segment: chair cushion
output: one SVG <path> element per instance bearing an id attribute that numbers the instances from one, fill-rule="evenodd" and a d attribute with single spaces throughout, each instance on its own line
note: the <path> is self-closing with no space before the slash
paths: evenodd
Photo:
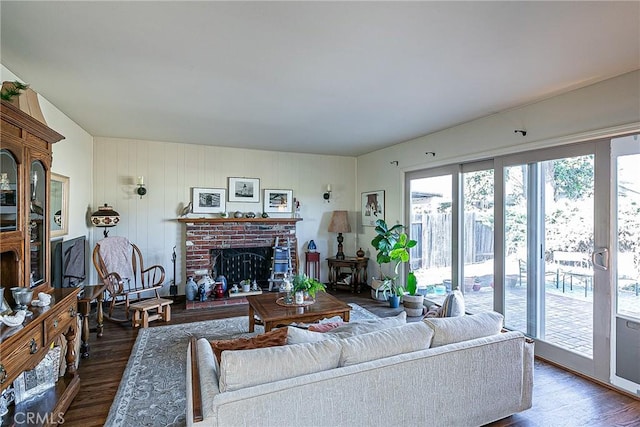
<path id="1" fill-rule="evenodd" d="M 444 318 L 426 318 L 422 321 L 433 329 L 434 333 L 431 347 L 436 347 L 458 342 L 484 337 L 496 334 L 500 332 L 502 328 L 504 318 L 502 314 L 495 312 L 487 312 L 478 314 Z"/>
<path id="2" fill-rule="evenodd" d="M 429 348 L 433 335 L 433 330 L 428 326 L 422 322 L 415 322 L 400 326 L 389 328 L 347 338 L 341 340 L 342 348 L 340 360 L 340 366 L 348 366 L 405 353 L 423 350 Z"/>
<path id="3" fill-rule="evenodd" d="M 280 328 L 249 338 L 240 338 L 228 340 L 211 340 L 210 343 L 219 364 L 221 362 L 222 352 L 228 350 L 238 350 L 262 348 L 278 346 L 284 346 L 287 342 L 287 328 Z"/>
<path id="4" fill-rule="evenodd" d="M 288 331 L 287 344 L 295 344 L 309 342 L 316 342 L 329 339 L 338 338 L 346 338 L 352 336 L 403 325 L 406 323 L 406 312 L 402 312 L 394 317 L 366 320 L 357 322 L 347 323 L 332 330 L 326 333 L 309 331 L 294 327 L 288 327 Z"/>
<path id="5" fill-rule="evenodd" d="M 341 350 L 341 346 L 338 340 L 325 340 L 320 342 L 237 351 L 231 350 L 223 352 L 220 367 L 220 379 L 219 384 L 220 392 L 231 391 L 253 386 L 305 375 L 338 367 Z"/>

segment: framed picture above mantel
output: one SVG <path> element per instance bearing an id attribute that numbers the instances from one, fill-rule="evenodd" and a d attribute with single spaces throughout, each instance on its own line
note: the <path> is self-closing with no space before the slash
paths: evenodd
<path id="1" fill-rule="evenodd" d="M 269 189 L 265 189 L 264 202 L 263 211 L 269 213 L 291 213 L 293 209 L 293 201 L 292 190 Z"/>
<path id="2" fill-rule="evenodd" d="M 259 178 L 229 177 L 228 180 L 228 202 L 247 202 L 258 203 L 260 200 L 260 182 Z"/>
<path id="3" fill-rule="evenodd" d="M 225 212 L 226 206 L 226 189 L 208 188 L 192 188 L 192 208 L 193 213 L 220 213 Z"/>

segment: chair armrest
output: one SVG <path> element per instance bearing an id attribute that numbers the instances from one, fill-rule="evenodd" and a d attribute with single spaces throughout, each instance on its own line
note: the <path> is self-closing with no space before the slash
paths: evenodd
<path id="1" fill-rule="evenodd" d="M 203 415 L 202 400 L 200 382 L 199 367 L 197 353 L 197 345 L 195 336 L 190 336 L 191 360 L 191 389 L 193 405 L 193 422 L 198 422 L 203 421 Z"/>
<path id="2" fill-rule="evenodd" d="M 119 274 L 114 272 L 108 274 L 104 277 L 105 289 L 112 295 L 120 295 L 124 292 L 124 288 L 123 281 Z"/>
<path id="3" fill-rule="evenodd" d="M 146 269 L 141 270 L 141 274 L 143 286 L 147 289 L 150 289 L 155 286 L 161 285 L 164 281 L 165 276 L 165 272 L 164 268 L 160 265 L 154 265 Z M 144 286 L 147 284 L 150 286 L 148 287 Z"/>

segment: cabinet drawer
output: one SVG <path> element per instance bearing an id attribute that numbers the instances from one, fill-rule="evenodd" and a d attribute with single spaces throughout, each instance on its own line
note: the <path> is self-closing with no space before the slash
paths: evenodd
<path id="1" fill-rule="evenodd" d="M 43 337 L 42 325 L 38 325 L 38 327 L 34 329 L 20 341 L 9 347 L 2 349 L 3 353 L 1 359 L 1 363 L 4 373 L 0 367 L 0 389 L 7 387 L 10 381 L 12 381 L 23 371 L 25 366 L 31 361 L 33 355 L 40 351 L 43 347 L 44 342 Z"/>
<path id="2" fill-rule="evenodd" d="M 54 337 L 62 333 L 66 332 L 70 325 L 74 323 L 77 315 L 77 301 L 75 301 L 65 304 L 60 304 L 60 307 L 56 307 L 54 312 L 49 315 L 45 321 L 44 325 L 45 331 L 45 341 L 48 342 Z"/>

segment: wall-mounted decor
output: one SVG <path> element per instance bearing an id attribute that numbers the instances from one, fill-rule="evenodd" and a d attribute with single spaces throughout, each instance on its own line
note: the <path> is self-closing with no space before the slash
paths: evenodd
<path id="1" fill-rule="evenodd" d="M 228 202 L 253 202 L 258 203 L 260 200 L 260 181 L 258 178 L 230 177 L 228 179 L 228 189 L 229 193 Z"/>
<path id="2" fill-rule="evenodd" d="M 51 206 L 50 213 L 51 217 L 50 221 L 51 233 L 51 237 L 56 237 L 68 234 L 68 209 L 69 201 L 69 178 L 64 176 L 53 173 L 51 173 L 51 190 L 50 188 Z"/>
<path id="3" fill-rule="evenodd" d="M 385 219 L 384 211 L 385 213 L 385 194 L 384 190 L 379 190 L 377 191 L 363 192 L 362 195 L 361 207 L 362 225 L 375 227 L 377 219 Z"/>
<path id="4" fill-rule="evenodd" d="M 275 213 L 290 213 L 293 209 L 293 201 L 292 190 L 269 189 L 265 189 L 264 202 L 264 212 Z"/>
<path id="5" fill-rule="evenodd" d="M 226 189 L 204 188 L 192 188 L 192 213 L 221 213 L 226 211 Z"/>

